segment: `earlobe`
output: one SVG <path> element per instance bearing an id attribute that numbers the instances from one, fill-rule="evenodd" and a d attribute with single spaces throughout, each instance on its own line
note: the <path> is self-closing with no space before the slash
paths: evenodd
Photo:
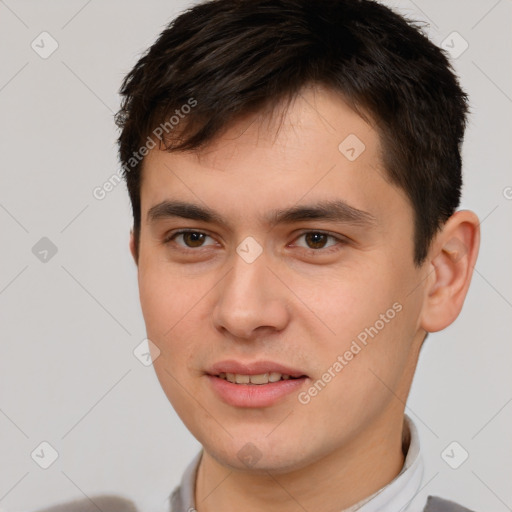
<path id="1" fill-rule="evenodd" d="M 480 227 L 478 218 L 472 211 L 462 210 L 454 213 L 445 224 L 433 243 L 430 257 L 431 267 L 429 279 L 426 280 L 427 286 L 421 317 L 421 326 L 428 332 L 440 331 L 450 325 L 458 316 L 462 308 L 471 280 L 478 253 L 480 241 Z"/>

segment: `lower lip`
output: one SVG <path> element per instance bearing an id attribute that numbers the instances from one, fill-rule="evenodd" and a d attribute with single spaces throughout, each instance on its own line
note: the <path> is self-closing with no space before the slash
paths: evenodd
<path id="1" fill-rule="evenodd" d="M 303 377 L 295 379 L 282 380 L 262 385 L 250 384 L 235 384 L 216 376 L 206 375 L 214 390 L 224 402 L 232 406 L 239 407 L 267 407 L 274 404 L 283 397 L 299 390 L 304 384 L 308 377 Z"/>

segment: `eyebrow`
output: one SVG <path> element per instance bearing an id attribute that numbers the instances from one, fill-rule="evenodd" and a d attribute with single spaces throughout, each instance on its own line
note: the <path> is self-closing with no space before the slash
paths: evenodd
<path id="1" fill-rule="evenodd" d="M 287 209 L 277 209 L 271 210 L 263 217 L 263 221 L 272 228 L 276 225 L 314 220 L 323 220 L 356 225 L 366 227 L 376 226 L 378 220 L 370 213 L 351 206 L 341 199 L 322 201 L 312 204 L 292 207 Z M 171 200 L 165 200 L 149 208 L 147 215 L 148 222 L 154 222 L 158 220 L 176 217 L 217 224 L 229 227 L 229 223 L 221 214 L 209 208 L 186 202 Z"/>

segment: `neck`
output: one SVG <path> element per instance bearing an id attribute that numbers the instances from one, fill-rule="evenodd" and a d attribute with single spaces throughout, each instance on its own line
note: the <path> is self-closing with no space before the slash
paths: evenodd
<path id="1" fill-rule="evenodd" d="M 389 417 L 384 417 L 365 430 L 360 432 L 350 445 L 333 451 L 326 456 L 303 468 L 287 473 L 274 473 L 266 470 L 261 473 L 241 472 L 223 466 L 204 450 L 197 474 L 195 492 L 196 508 L 198 512 L 211 512 L 215 511 L 232 512 L 242 510 L 246 512 L 272 511 L 289 512 L 300 510 L 321 510 L 327 512 L 344 510 L 376 492 L 394 479 L 400 472 L 404 463 L 404 456 L 402 452 L 402 437 L 403 411 L 398 415 L 394 410 L 394 421 L 390 421 Z"/>

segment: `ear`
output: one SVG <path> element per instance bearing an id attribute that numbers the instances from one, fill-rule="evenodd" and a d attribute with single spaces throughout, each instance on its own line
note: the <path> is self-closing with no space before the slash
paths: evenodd
<path id="1" fill-rule="evenodd" d="M 138 253 L 135 240 L 135 236 L 133 230 L 133 228 L 130 232 L 129 248 L 136 265 L 138 265 Z"/>
<path id="2" fill-rule="evenodd" d="M 421 325 L 425 331 L 430 332 L 440 331 L 454 322 L 461 310 L 470 284 L 480 245 L 480 225 L 478 217 L 472 211 L 462 210 L 456 212 L 450 217 L 436 237 L 429 254 L 430 266 L 430 272 L 427 279 L 426 295 L 421 313 Z"/>

